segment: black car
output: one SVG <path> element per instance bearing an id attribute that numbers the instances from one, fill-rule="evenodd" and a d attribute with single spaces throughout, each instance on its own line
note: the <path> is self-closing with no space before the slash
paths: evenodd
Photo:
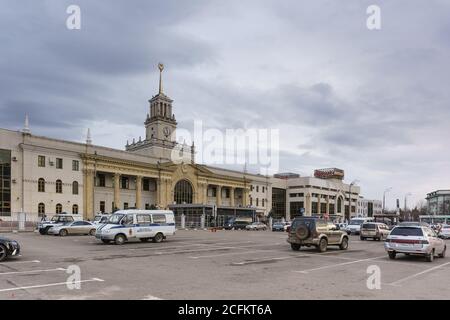
<path id="1" fill-rule="evenodd" d="M 248 225 L 252 222 L 244 221 L 231 221 L 225 225 L 224 228 L 224 229 L 229 230 L 234 229 L 236 230 L 241 229 L 245 230 L 247 225 Z"/>
<path id="2" fill-rule="evenodd" d="M 20 254 L 20 246 L 17 241 L 11 240 L 6 238 L 0 237 L 0 262 L 5 260 L 10 256 L 16 256 Z"/>

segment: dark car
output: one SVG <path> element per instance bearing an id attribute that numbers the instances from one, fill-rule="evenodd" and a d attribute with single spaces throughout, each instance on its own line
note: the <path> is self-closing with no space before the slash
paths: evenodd
<path id="1" fill-rule="evenodd" d="M 245 227 L 251 223 L 252 222 L 245 221 L 241 221 L 237 220 L 235 221 L 231 221 L 224 226 L 224 229 L 229 230 L 235 229 L 236 230 L 241 229 L 243 230 L 247 228 Z"/>
<path id="2" fill-rule="evenodd" d="M 0 237 L 0 262 L 5 260 L 9 257 L 12 256 L 16 256 L 20 254 L 20 246 L 17 241 L 11 240 L 6 238 Z"/>
<path id="3" fill-rule="evenodd" d="M 348 247 L 348 237 L 347 233 L 341 230 L 337 230 L 337 227 L 333 224 L 322 219 L 311 217 L 296 217 L 294 220 L 289 231 L 287 242 L 291 244 L 291 248 L 296 251 L 300 250 L 301 246 L 308 246 L 306 247 L 314 246 L 321 252 L 327 251 L 327 246 L 332 245 L 336 245 L 342 250 L 346 250 Z"/>

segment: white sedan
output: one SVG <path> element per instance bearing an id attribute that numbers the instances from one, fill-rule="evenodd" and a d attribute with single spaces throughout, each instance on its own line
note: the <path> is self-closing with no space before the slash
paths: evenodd
<path id="1" fill-rule="evenodd" d="M 442 225 L 442 227 L 439 233 L 439 237 L 446 239 L 449 239 L 450 237 L 450 225 Z"/>
<path id="2" fill-rule="evenodd" d="M 246 226 L 246 230 L 267 230 L 267 225 L 261 222 L 253 222 L 253 223 Z"/>
<path id="3" fill-rule="evenodd" d="M 70 223 L 58 226 L 51 227 L 48 231 L 49 235 L 61 236 L 74 235 L 90 235 L 94 236 L 96 232 L 96 226 L 90 222 L 86 221 L 76 221 Z"/>

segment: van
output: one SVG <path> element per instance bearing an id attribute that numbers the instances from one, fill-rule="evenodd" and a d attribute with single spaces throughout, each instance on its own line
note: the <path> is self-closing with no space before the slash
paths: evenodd
<path id="1" fill-rule="evenodd" d="M 360 234 L 361 226 L 362 224 L 373 221 L 373 218 L 368 218 L 361 217 L 357 218 L 352 218 L 347 226 L 345 230 L 349 235 L 352 234 Z"/>
<path id="2" fill-rule="evenodd" d="M 95 237 L 105 243 L 110 243 L 112 240 L 116 245 L 121 245 L 130 240 L 138 240 L 145 242 L 151 240 L 156 243 L 163 241 L 169 235 L 174 235 L 176 230 L 175 227 L 174 213 L 169 210 L 120 210 L 122 211 L 117 211 L 109 217 L 107 223 L 97 228 Z"/>

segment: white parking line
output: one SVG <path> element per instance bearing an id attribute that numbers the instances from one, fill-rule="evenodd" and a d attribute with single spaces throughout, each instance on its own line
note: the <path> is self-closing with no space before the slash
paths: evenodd
<path id="1" fill-rule="evenodd" d="M 55 283 L 40 285 L 29 286 L 10 288 L 4 289 L 0 289 L 0 292 L 5 292 L 23 290 L 39 288 L 49 287 L 66 285 L 69 283 L 68 282 L 59 282 L 61 283 Z M 103 282 L 104 280 L 97 278 L 92 278 L 92 279 L 69 282 L 71 284 L 73 285 L 74 284 L 90 282 Z"/>
<path id="2" fill-rule="evenodd" d="M 346 265 L 358 263 L 368 261 L 375 260 L 386 256 L 384 255 L 382 256 L 380 256 L 371 258 L 356 260 L 342 263 L 330 265 L 323 266 L 321 267 L 303 270 L 298 271 L 294 271 L 292 272 L 301 273 L 305 273 L 305 274 L 310 272 L 320 270 L 337 267 Z"/>
<path id="3" fill-rule="evenodd" d="M 285 256 L 284 257 L 262 258 L 264 259 L 245 261 L 232 263 L 232 265 L 243 265 L 252 264 L 269 261 L 285 260 L 288 259 L 293 258 L 294 256 Z M 300 256 L 302 255 L 297 255 Z"/>
<path id="4" fill-rule="evenodd" d="M 0 263 L 0 265 L 19 264 L 30 263 L 41 263 L 41 261 L 37 260 L 32 260 L 30 261 L 11 261 Z"/>
<path id="5" fill-rule="evenodd" d="M 442 264 L 425 270 L 407 277 L 401 279 L 388 284 L 388 285 L 392 285 L 395 286 L 405 281 L 419 276 L 430 272 L 441 268 L 446 266 L 450 264 L 450 262 L 449 262 Z"/>
<path id="6" fill-rule="evenodd" d="M 48 269 L 34 270 L 22 271 L 6 272 L 0 273 L 0 276 L 4 275 L 21 274 L 28 274 L 44 272 L 61 271 L 65 271 L 68 269 L 60 268 L 56 268 L 54 269 Z"/>
<path id="7" fill-rule="evenodd" d="M 276 251 L 278 252 L 279 250 L 251 250 L 247 251 L 235 252 L 219 254 L 212 255 L 194 256 L 190 256 L 189 258 L 193 259 L 208 258 L 224 256 L 233 255 L 237 255 L 246 254 L 263 252 L 272 251 Z"/>
<path id="8" fill-rule="evenodd" d="M 131 251 L 144 250 L 154 250 L 173 249 L 177 249 L 188 248 L 192 246 L 211 246 L 232 245 L 245 244 L 253 242 L 258 243 L 255 241 L 249 241 L 241 242 L 243 241 L 238 242 L 234 241 L 236 242 L 225 242 L 219 243 L 192 243 L 188 245 L 173 246 L 165 247 L 160 247 L 162 246 L 156 247 L 143 247 L 129 248 L 127 249 Z"/>
<path id="9" fill-rule="evenodd" d="M 150 295 L 148 295 L 142 299 L 140 300 L 163 300 L 163 299 Z"/>

